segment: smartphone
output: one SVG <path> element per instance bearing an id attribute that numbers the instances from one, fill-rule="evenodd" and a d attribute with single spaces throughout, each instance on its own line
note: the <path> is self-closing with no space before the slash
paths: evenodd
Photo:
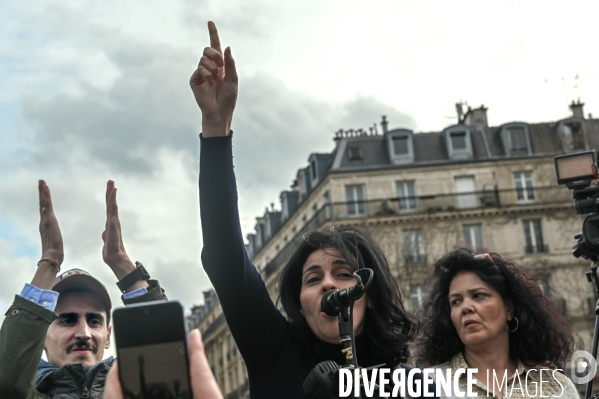
<path id="1" fill-rule="evenodd" d="M 177 301 L 155 301 L 116 308 L 113 312 L 113 325 L 115 336 L 119 376 L 122 387 L 124 399 L 142 398 L 181 399 L 193 399 L 190 382 L 186 323 L 182 304 Z"/>

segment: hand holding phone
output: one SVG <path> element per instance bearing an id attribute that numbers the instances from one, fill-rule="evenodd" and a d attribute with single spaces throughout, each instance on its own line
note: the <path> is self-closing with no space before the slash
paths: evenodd
<path id="1" fill-rule="evenodd" d="M 197 399 L 223 399 L 223 396 L 213 375 L 204 351 L 204 347 L 199 330 L 195 329 L 190 332 L 188 337 L 189 351 L 189 358 L 191 382 L 193 395 Z M 115 364 L 108 374 L 106 381 L 104 399 L 124 399 L 121 385 L 118 378 L 118 367 L 116 361 Z"/>
<path id="2" fill-rule="evenodd" d="M 143 398 L 148 399 L 192 399 L 193 395 L 191 391 L 186 324 L 183 307 L 179 301 L 156 301 L 127 306 L 115 309 L 113 313 L 113 319 L 119 367 L 118 372 L 123 399 Z"/>

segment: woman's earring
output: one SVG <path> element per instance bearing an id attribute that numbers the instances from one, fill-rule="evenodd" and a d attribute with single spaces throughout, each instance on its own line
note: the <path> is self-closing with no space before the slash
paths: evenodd
<path id="1" fill-rule="evenodd" d="M 506 329 L 510 332 L 514 332 L 518 329 L 519 325 L 519 321 L 518 321 L 517 317 L 512 318 L 516 321 L 516 326 L 512 331 L 509 327 L 509 322 L 506 322 Z"/>

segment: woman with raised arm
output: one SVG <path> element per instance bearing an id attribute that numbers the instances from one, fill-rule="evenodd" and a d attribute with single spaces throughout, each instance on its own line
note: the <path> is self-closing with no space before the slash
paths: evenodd
<path id="1" fill-rule="evenodd" d="M 497 253 L 476 253 L 469 249 L 462 248 L 448 253 L 436 262 L 432 274 L 427 281 L 429 297 L 424 306 L 424 320 L 418 347 L 418 364 L 452 370 L 452 376 L 459 369 L 478 369 L 474 376 L 478 380 L 473 388 L 478 398 L 495 397 L 523 398 L 532 397 L 559 397 L 563 399 L 579 398 L 573 382 L 562 372 L 573 350 L 574 340 L 571 328 L 555 306 L 542 292 L 539 285 L 516 263 L 504 259 Z M 459 384 L 465 391 L 467 378 L 463 374 Z"/>
<path id="2" fill-rule="evenodd" d="M 231 122 L 237 98 L 238 78 L 230 47 L 223 52 L 215 24 L 208 22 L 211 46 L 206 47 L 197 68 L 189 81 L 202 115 L 200 170 L 200 204 L 203 238 L 202 263 L 216 290 L 229 327 L 247 366 L 251 398 L 304 399 L 303 381 L 320 361 L 332 360 L 345 365 L 337 319 L 321 312 L 321 298 L 327 290 L 349 288 L 357 283 L 353 273 L 359 266 L 374 269 L 373 282 L 366 295 L 355 302 L 353 322 L 356 338 L 357 359 L 361 367 L 380 366 L 396 368 L 409 357 L 409 343 L 417 327 L 415 320 L 404 309 L 400 290 L 391 273 L 386 259 L 379 246 L 366 235 L 352 228 L 336 227 L 326 232 L 313 232 L 305 235 L 281 273 L 279 293 L 286 317 L 274 305 L 262 279 L 246 252 L 239 219 L 235 176 L 233 171 Z"/>

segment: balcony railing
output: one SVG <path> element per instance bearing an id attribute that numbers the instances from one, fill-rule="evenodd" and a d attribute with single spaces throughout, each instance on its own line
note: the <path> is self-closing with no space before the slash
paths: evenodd
<path id="1" fill-rule="evenodd" d="M 571 202 L 574 212 L 574 204 L 571 191 L 559 186 L 534 188 L 535 200 L 523 203 L 519 196 L 522 190 L 515 189 L 482 191 L 466 193 L 443 194 L 411 197 L 394 198 L 326 204 L 315 213 L 273 259 L 268 262 L 262 273 L 264 280 L 273 273 L 291 256 L 297 245 L 297 240 L 307 232 L 319 229 L 325 222 L 338 223 L 348 222 L 355 219 L 397 216 L 416 214 L 430 214 L 435 213 L 469 211 L 479 209 L 504 209 L 512 207 L 528 207 L 537 205 L 563 203 Z M 535 252 L 547 252 L 546 246 L 532 249 L 540 249 Z M 276 231 L 272 237 L 276 236 Z"/>

